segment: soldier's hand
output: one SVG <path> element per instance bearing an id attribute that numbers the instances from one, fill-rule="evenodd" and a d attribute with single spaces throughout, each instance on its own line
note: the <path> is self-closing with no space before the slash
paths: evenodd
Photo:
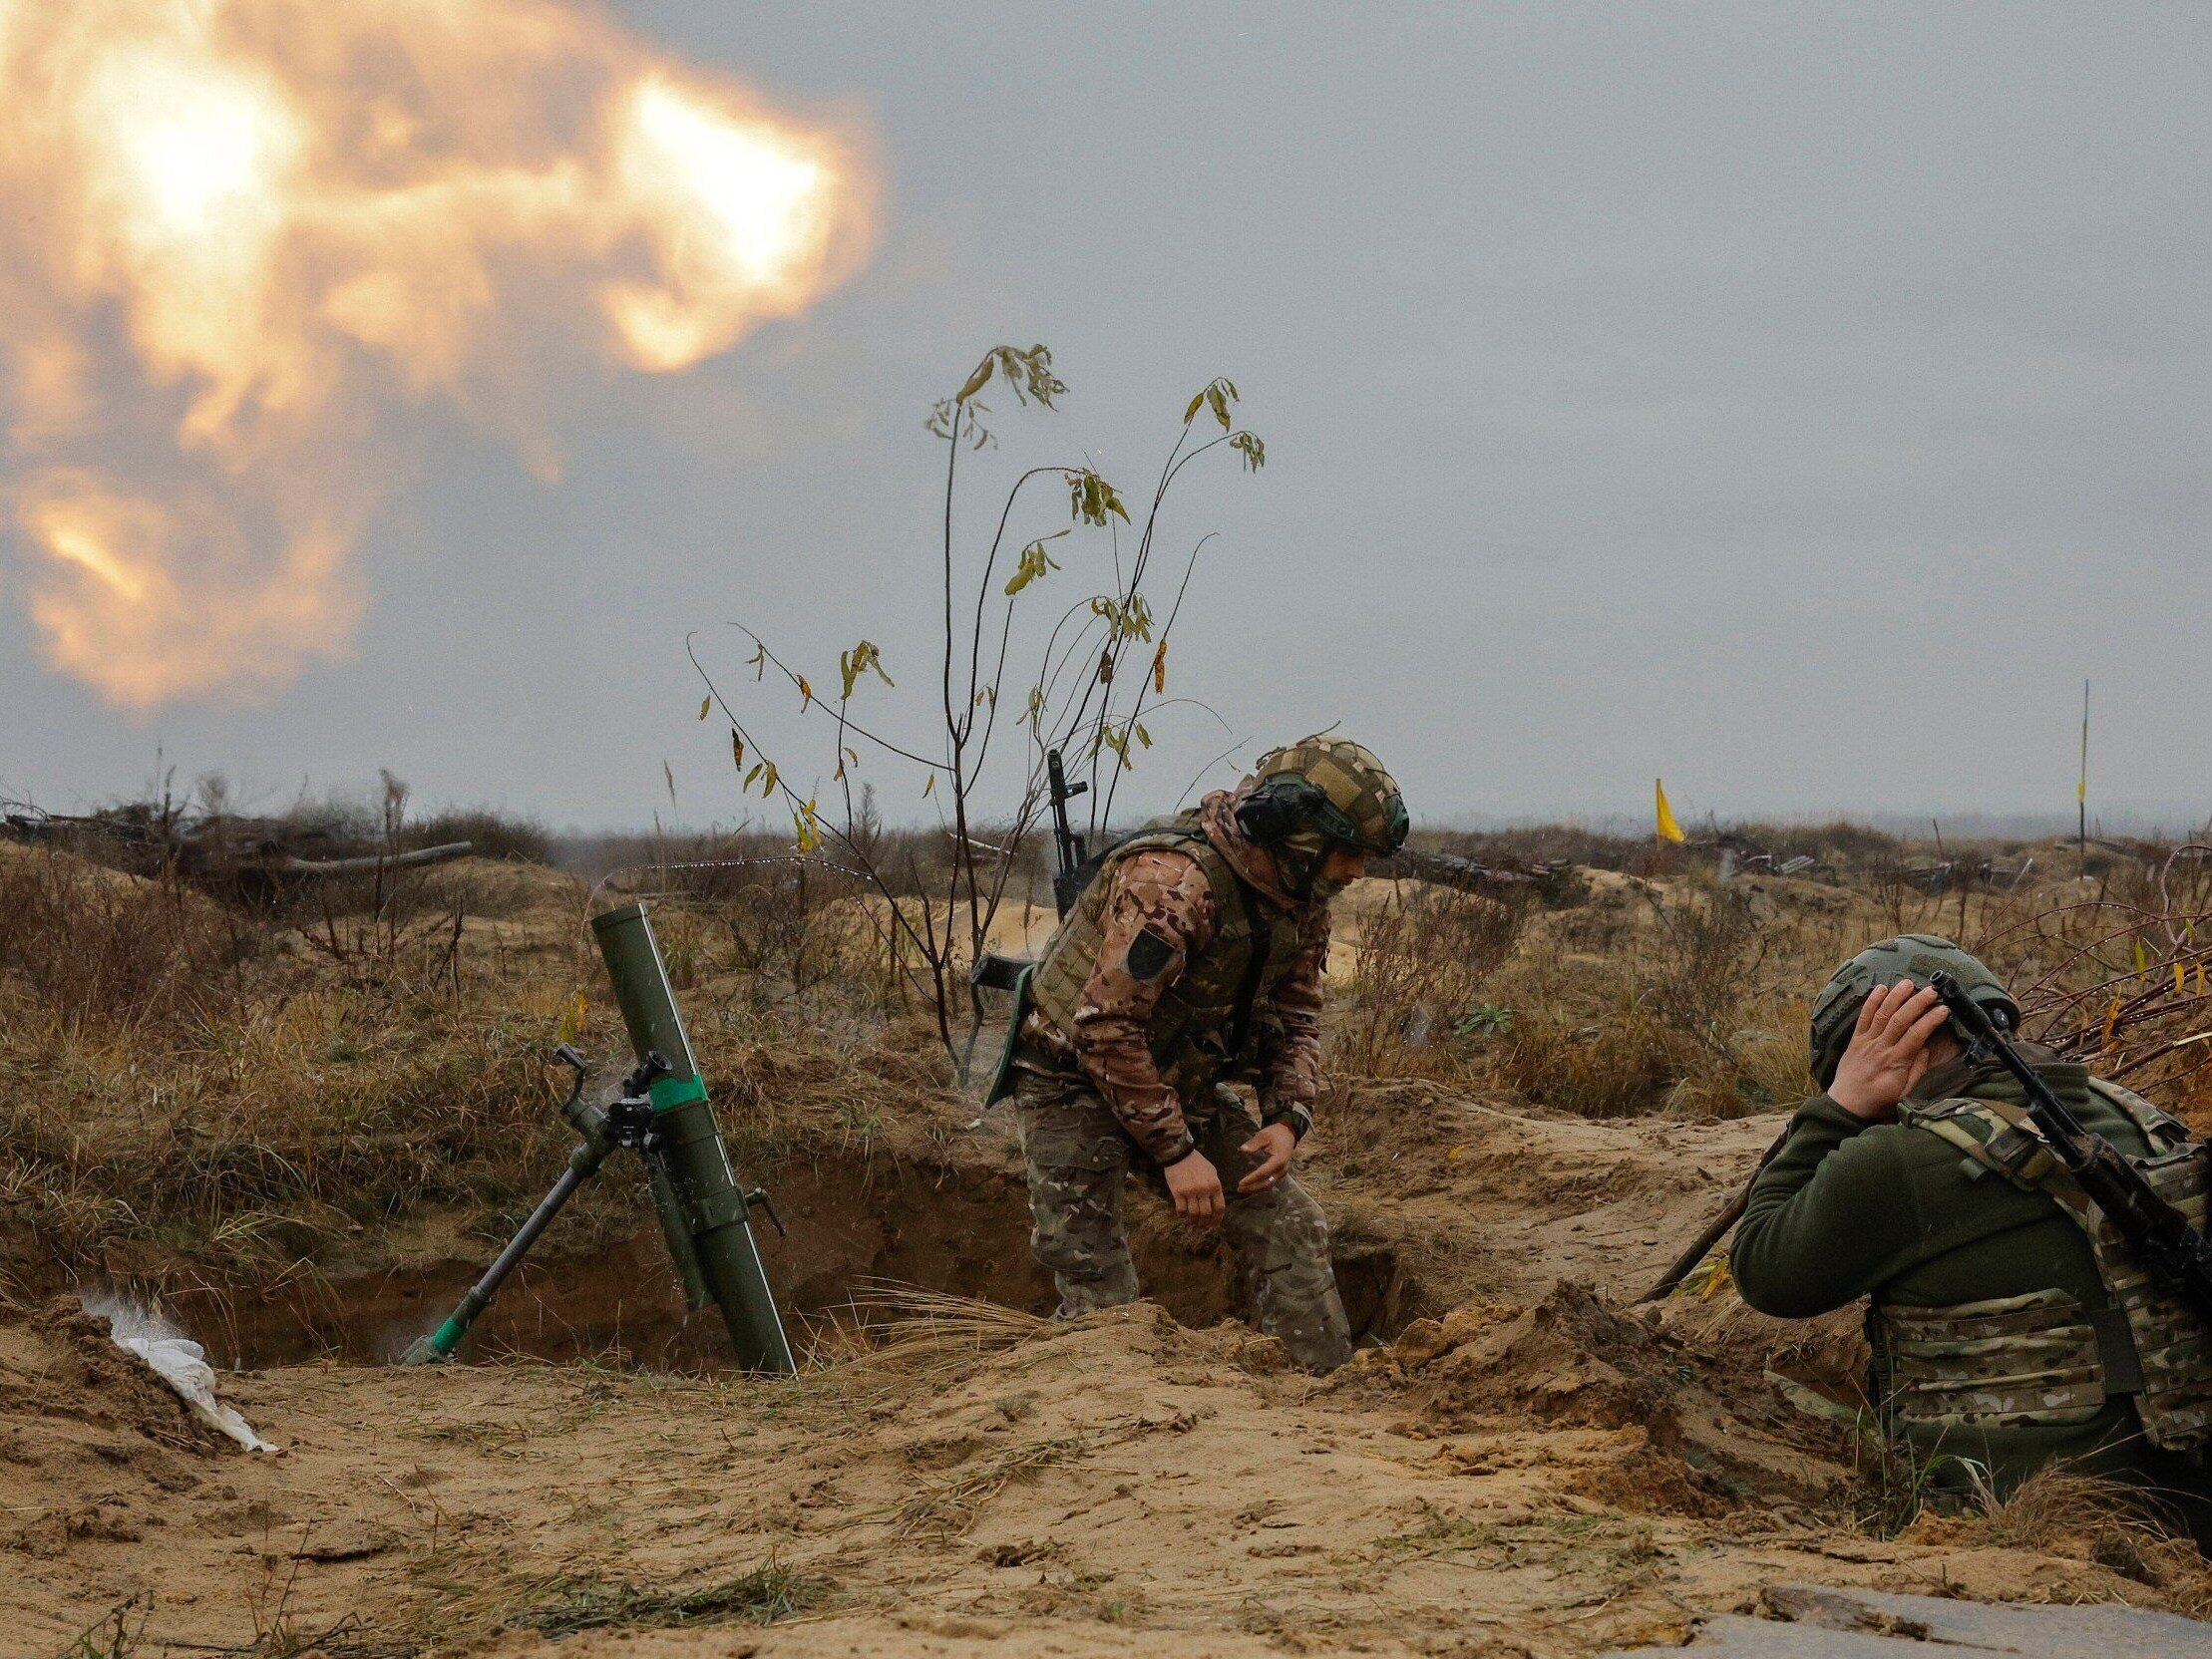
<path id="1" fill-rule="evenodd" d="M 1243 1177 L 1238 1186 L 1239 1193 L 1256 1193 L 1274 1188 L 1289 1170 L 1295 1152 L 1296 1139 L 1290 1125 L 1276 1124 L 1264 1128 L 1240 1147 L 1243 1153 L 1265 1153 L 1266 1160 Z"/>
<path id="2" fill-rule="evenodd" d="M 1933 989 L 1916 989 L 1909 978 L 1875 990 L 1863 1003 L 1853 1034 L 1827 1095 L 1852 1115 L 1870 1121 L 1884 1121 L 1930 1067 L 1929 1043 L 1947 1024 L 1949 1012 Z"/>
<path id="3" fill-rule="evenodd" d="M 1225 1196 L 1217 1168 L 1203 1154 L 1193 1151 L 1182 1160 L 1165 1167 L 1164 1174 L 1179 1215 L 1196 1220 L 1213 1220 L 1222 1217 L 1225 1207 Z"/>

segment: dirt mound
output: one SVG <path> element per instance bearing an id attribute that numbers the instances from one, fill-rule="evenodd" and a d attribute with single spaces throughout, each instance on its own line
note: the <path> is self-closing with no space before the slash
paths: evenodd
<path id="1" fill-rule="evenodd" d="M 105 1322 L 62 1300 L 24 1317 L 0 1313 L 0 1488 L 9 1498 L 0 1515 L 0 1560 L 10 1552 L 49 1562 L 86 1543 L 137 1545 L 175 1511 L 177 1495 L 199 1488 L 209 1472 L 244 1454 L 190 1417 L 175 1394 L 141 1360 L 115 1346 Z"/>
<path id="2" fill-rule="evenodd" d="M 107 1322 L 66 1299 L 56 1299 L 21 1321 L 0 1325 L 0 1422 L 12 1434 L 42 1422 L 70 1421 L 96 1430 L 121 1432 L 179 1450 L 211 1453 L 229 1444 L 188 1414 L 176 1394 L 139 1358 L 115 1345 Z"/>
<path id="3" fill-rule="evenodd" d="M 1459 1310 L 1444 1321 L 1421 1321 L 1402 1336 L 1393 1352 L 1413 1362 L 1421 1377 L 1423 1422 L 1446 1431 L 1466 1428 L 1511 1410 L 1548 1424 L 1611 1429 L 1642 1424 L 1658 1443 L 1671 1450 L 1680 1440 L 1671 1401 L 1686 1357 L 1679 1345 L 1646 1323 L 1615 1311 L 1582 1281 L 1566 1280 L 1537 1306 L 1500 1318 L 1506 1310 L 1491 1305 Z"/>
<path id="4" fill-rule="evenodd" d="M 1514 1424 L 1590 1431 L 1584 1455 L 1561 1464 L 1565 1489 L 1633 1511 L 1715 1517 L 1746 1501 L 1810 1503 L 1845 1470 L 1802 1445 L 1784 1445 L 1787 1420 L 1762 1382 L 1729 1388 L 1715 1356 L 1673 1332 L 1656 1310 L 1641 1316 L 1622 1311 L 1584 1282 L 1565 1279 L 1532 1306 L 1481 1302 L 1411 1324 L 1391 1347 L 1360 1355 L 1340 1386 L 1381 1385 L 1405 1399 L 1422 1431 L 1438 1437 L 1488 1434 L 1496 1444 L 1471 1455 L 1483 1468 L 1517 1457 Z"/>
<path id="5" fill-rule="evenodd" d="M 1339 1241 L 1385 1241 L 1391 1246 L 1410 1284 L 1400 1288 L 1404 1317 L 1433 1316 L 1472 1302 L 1534 1303 L 1560 1278 L 1579 1278 L 1615 1300 L 1639 1294 L 1745 1175 L 1781 1126 L 1775 1115 L 1717 1123 L 1607 1121 L 1507 1109 L 1475 1095 L 1412 1079 L 1340 1086 L 1325 1103 L 1299 1171 L 1328 1212 Z"/>

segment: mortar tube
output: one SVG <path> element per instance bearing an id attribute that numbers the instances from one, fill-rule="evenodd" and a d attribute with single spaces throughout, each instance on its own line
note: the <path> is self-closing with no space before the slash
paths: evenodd
<path id="1" fill-rule="evenodd" d="M 574 1149 L 563 1172 L 475 1285 L 466 1292 L 455 1310 L 434 1333 L 419 1339 L 402 1355 L 402 1365 L 434 1364 L 449 1359 L 470 1328 L 495 1297 L 502 1284 L 572 1195 L 602 1165 L 609 1150 L 595 1136 Z"/>
<path id="2" fill-rule="evenodd" d="M 797 1368 L 749 1222 L 750 1203 L 731 1166 L 644 904 L 636 901 L 594 917 L 592 924 L 636 1057 L 657 1052 L 670 1062 L 671 1072 L 652 1086 L 656 1144 L 650 1156 L 681 1210 L 701 1281 L 722 1312 L 738 1361 L 745 1369 L 790 1374 Z"/>

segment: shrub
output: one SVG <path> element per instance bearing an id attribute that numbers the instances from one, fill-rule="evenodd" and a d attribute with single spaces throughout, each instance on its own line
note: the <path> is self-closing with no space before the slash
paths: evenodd
<path id="1" fill-rule="evenodd" d="M 1444 887 L 1415 884 L 1398 887 L 1360 919 L 1350 1011 L 1334 1033 L 1337 1063 L 1358 1075 L 1385 1076 L 1448 1071 L 1476 1027 L 1469 1023 L 1479 992 L 1514 949 L 1526 922 L 1528 903 L 1521 897 L 1500 898 Z"/>
<path id="2" fill-rule="evenodd" d="M 130 1028 L 163 1021 L 203 1021 L 231 1003 L 238 991 L 233 969 L 265 944 L 265 932 L 253 916 L 225 907 L 180 882 L 173 873 L 146 879 L 101 867 L 66 852 L 0 847 L 0 977 L 18 983 L 68 1027 Z"/>

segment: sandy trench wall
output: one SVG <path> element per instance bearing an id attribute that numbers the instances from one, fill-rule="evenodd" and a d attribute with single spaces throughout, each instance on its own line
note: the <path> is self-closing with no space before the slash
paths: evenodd
<path id="1" fill-rule="evenodd" d="M 1029 1218 L 1019 1159 L 993 1125 L 948 1149 L 822 1149 L 761 1172 L 788 1236 L 756 1214 L 754 1229 L 771 1282 L 801 1348 L 839 1322 L 869 1317 L 870 1298 L 908 1286 L 974 1297 L 1044 1315 L 1056 1305 L 1052 1285 L 1029 1251 Z M 224 1367 L 256 1367 L 329 1358 L 360 1364 L 390 1363 L 448 1313 L 497 1251 L 493 1242 L 447 1236 L 439 1249 L 364 1271 L 303 1271 L 269 1284 L 224 1283 L 217 1275 L 166 1290 L 164 1305 Z M 688 1312 L 640 1187 L 637 1228 L 582 1251 L 555 1226 L 479 1321 L 461 1355 L 520 1355 L 554 1360 L 617 1355 L 651 1367 L 719 1370 L 728 1350 L 716 1311 Z M 1236 1265 L 1219 1235 L 1181 1223 L 1142 1180 L 1131 1180 L 1125 1198 L 1132 1246 L 1145 1292 L 1185 1326 L 1212 1326 L 1237 1315 Z M 1391 1245 L 1365 1236 L 1338 1241 L 1338 1281 L 1355 1332 L 1386 1339 L 1402 1325 L 1416 1299 Z"/>

